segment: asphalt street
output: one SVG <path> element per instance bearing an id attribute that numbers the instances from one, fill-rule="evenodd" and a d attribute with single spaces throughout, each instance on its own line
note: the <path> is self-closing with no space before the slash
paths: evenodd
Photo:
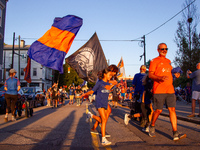
<path id="1" fill-rule="evenodd" d="M 187 138 L 181 140 L 176 142 L 172 140 L 172 130 L 168 115 L 167 116 L 160 115 L 156 123 L 156 137 L 154 138 L 149 137 L 147 133 L 142 132 L 138 121 L 132 119 L 127 126 L 124 123 L 124 114 L 130 112 L 129 108 L 125 106 L 121 106 L 113 109 L 107 124 L 106 132 L 112 136 L 107 139 L 113 143 L 105 147 L 101 145 L 101 135 L 90 133 L 90 129 L 95 121 L 93 120 L 86 124 L 86 113 L 87 107 L 93 114 L 99 114 L 92 103 L 87 102 L 83 102 L 81 106 L 72 105 L 68 105 L 68 100 L 66 100 L 66 105 L 61 107 L 52 109 L 51 107 L 46 106 L 35 108 L 33 116 L 29 118 L 24 118 L 24 112 L 22 118 L 18 118 L 15 122 L 10 121 L 6 123 L 4 121 L 4 115 L 0 115 L 0 150 L 45 150 L 54 150 L 77 149 L 126 149 L 136 149 L 138 148 L 143 150 L 156 149 L 182 149 L 180 150 L 189 149 L 195 150 L 200 148 L 200 124 L 183 120 L 178 120 L 178 129 L 179 131 L 187 134 Z M 11 115 L 9 113 L 9 119 L 11 119 Z M 98 131 L 100 131 L 100 127 L 98 127 Z"/>

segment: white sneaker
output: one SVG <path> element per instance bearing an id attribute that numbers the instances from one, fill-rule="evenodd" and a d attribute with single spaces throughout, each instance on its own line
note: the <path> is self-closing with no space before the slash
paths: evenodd
<path id="1" fill-rule="evenodd" d="M 92 119 L 92 114 L 93 113 L 89 112 L 88 111 L 86 121 L 88 124 L 91 117 Z"/>
<path id="2" fill-rule="evenodd" d="M 149 126 L 147 127 L 142 129 L 143 132 L 149 132 Z"/>
<path id="3" fill-rule="evenodd" d="M 129 114 L 125 114 L 124 119 L 125 126 L 126 124 L 127 126 L 130 120 L 129 116 L 128 118 Z"/>
<path id="4" fill-rule="evenodd" d="M 111 142 L 106 139 L 105 138 L 103 142 L 102 140 L 102 145 L 104 146 L 111 145 Z"/>
<path id="5" fill-rule="evenodd" d="M 16 119 L 13 115 L 12 117 L 12 121 L 16 121 Z"/>

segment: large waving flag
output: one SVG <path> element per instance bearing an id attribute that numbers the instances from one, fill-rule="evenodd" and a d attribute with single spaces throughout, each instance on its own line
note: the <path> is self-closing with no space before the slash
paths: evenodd
<path id="1" fill-rule="evenodd" d="M 117 77 L 119 78 L 122 77 L 126 77 L 125 72 L 124 62 L 122 58 L 122 56 L 120 60 L 120 61 L 117 66 L 119 69 L 119 73 Z"/>
<path id="2" fill-rule="evenodd" d="M 79 30 L 82 25 L 82 18 L 72 15 L 68 15 L 62 18 L 55 18 L 52 27 L 40 38 L 31 45 L 28 51 L 28 53 L 29 57 L 44 66 L 57 70 L 61 73 L 63 73 L 63 63 L 65 56 L 69 50 L 74 39 Z"/>
<path id="3" fill-rule="evenodd" d="M 66 63 L 67 63 L 76 71 L 80 78 L 84 79 L 85 81 L 96 82 L 98 77 L 97 78 L 97 73 L 102 70 L 108 67 L 106 59 L 100 43 L 96 33 L 94 33 L 87 43 L 86 43 L 74 53 L 67 58 L 66 59 Z"/>

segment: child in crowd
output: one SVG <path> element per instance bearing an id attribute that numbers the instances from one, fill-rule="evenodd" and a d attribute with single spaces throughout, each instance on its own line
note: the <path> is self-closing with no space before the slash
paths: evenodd
<path id="1" fill-rule="evenodd" d="M 109 82 L 113 75 L 113 74 L 109 68 L 107 68 L 103 70 L 99 76 L 99 80 L 98 81 L 95 85 L 92 90 L 86 93 L 82 94 L 81 98 L 82 96 L 93 94 L 95 92 L 97 92 L 96 99 L 96 107 L 101 117 L 93 115 L 91 112 L 88 112 L 87 116 L 89 117 L 87 118 L 93 118 L 99 123 L 97 124 L 101 123 L 101 129 L 102 141 L 102 145 L 110 145 L 111 143 L 106 139 L 105 134 L 106 125 L 109 115 L 109 114 L 111 111 L 111 109 L 109 105 L 108 104 L 108 96 L 110 92 L 110 90 L 113 86 L 117 84 L 117 80 L 115 83 L 113 80 L 111 85 Z"/>
<path id="2" fill-rule="evenodd" d="M 82 90 L 80 85 L 78 85 L 77 89 L 75 91 L 75 97 L 77 104 L 77 106 L 80 106 L 80 102 L 82 98 L 81 99 Z"/>

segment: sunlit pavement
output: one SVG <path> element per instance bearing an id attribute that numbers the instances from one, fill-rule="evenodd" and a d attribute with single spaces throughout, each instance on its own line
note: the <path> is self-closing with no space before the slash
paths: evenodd
<path id="1" fill-rule="evenodd" d="M 170 148 L 179 149 L 199 149 L 200 143 L 200 128 L 199 124 L 178 120 L 178 130 L 187 134 L 187 138 L 180 141 L 174 142 L 172 139 L 171 125 L 168 117 L 160 116 L 156 123 L 156 138 L 150 138 L 147 133 L 142 132 L 138 121 L 131 120 L 127 126 L 123 123 L 124 114 L 131 112 L 128 107 L 121 106 L 113 109 L 107 124 L 106 132 L 112 136 L 107 139 L 113 143 L 109 146 L 103 147 L 101 144 L 101 136 L 97 134 L 91 134 L 90 129 L 95 121 L 93 120 L 89 123 L 85 123 L 87 107 L 93 114 L 99 114 L 92 103 L 85 102 L 80 106 L 72 105 L 68 105 L 68 100 L 65 101 L 67 105 L 57 108 L 52 109 L 51 107 L 44 106 L 42 107 L 34 108 L 34 113 L 32 117 L 28 118 L 23 117 L 18 119 L 14 122 L 10 121 L 4 124 L 4 115 L 0 115 L 0 150 L 11 150 L 26 149 L 41 150 L 46 149 L 50 150 L 53 149 L 57 150 L 62 149 L 138 149 L 172 149 Z M 11 119 L 11 115 L 9 113 L 9 119 Z M 100 131 L 100 127 L 98 127 L 98 131 Z"/>

